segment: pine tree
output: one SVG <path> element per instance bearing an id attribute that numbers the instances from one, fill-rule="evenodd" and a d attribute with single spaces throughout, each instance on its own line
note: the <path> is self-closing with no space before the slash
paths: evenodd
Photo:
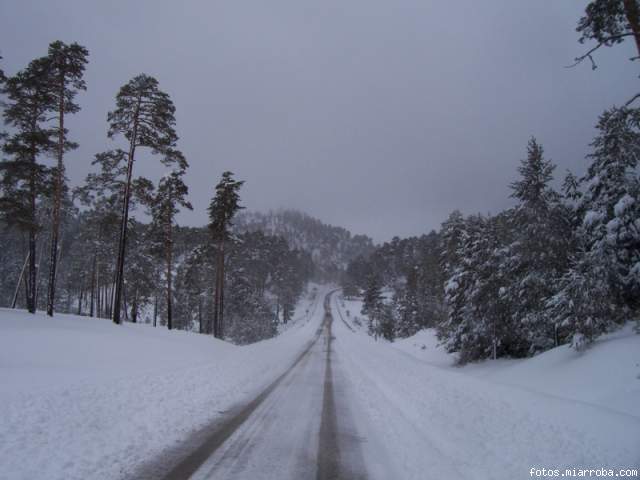
<path id="1" fill-rule="evenodd" d="M 435 326 L 441 322 L 445 315 L 444 294 L 443 286 L 445 281 L 445 274 L 441 263 L 442 241 L 441 236 L 434 231 L 420 237 L 418 241 L 416 254 L 417 276 L 417 295 L 418 311 L 416 328 L 421 329 Z"/>
<path id="2" fill-rule="evenodd" d="M 0 68 L 0 84 L 4 83 L 6 79 L 5 73 L 4 73 L 3 69 Z M 0 54 L 0 60 L 4 59 L 3 58 Z"/>
<path id="3" fill-rule="evenodd" d="M 161 179 L 157 190 L 150 202 L 150 207 L 154 229 L 161 237 L 163 255 L 166 265 L 166 304 L 167 326 L 170 331 L 173 326 L 172 307 L 173 290 L 172 292 L 173 247 L 174 243 L 173 232 L 175 217 L 181 207 L 192 210 L 192 206 L 186 199 L 189 190 L 182 179 L 186 169 L 174 169 Z"/>
<path id="4" fill-rule="evenodd" d="M 367 316 L 369 321 L 368 328 L 369 334 L 376 337 L 380 335 L 381 327 L 380 322 L 383 318 L 385 305 L 383 300 L 382 291 L 382 285 L 380 280 L 377 276 L 372 274 L 368 279 L 366 288 L 363 297 L 363 303 L 361 313 Z"/>
<path id="5" fill-rule="evenodd" d="M 574 207 L 582 196 L 580 179 L 574 175 L 571 171 L 567 171 L 567 173 L 563 181 L 562 188 L 563 197 L 566 202 L 570 202 Z"/>
<path id="6" fill-rule="evenodd" d="M 578 63 L 588 58 L 591 62 L 594 69 L 597 67 L 591 55 L 602 46 L 609 47 L 621 43 L 627 38 L 633 38 L 640 56 L 640 9 L 637 0 L 592 0 L 585 9 L 585 15 L 580 19 L 576 30 L 581 34 L 580 43 L 592 40 L 597 42 L 596 46 L 590 49 L 587 53 L 575 59 Z"/>
<path id="7" fill-rule="evenodd" d="M 211 334 L 211 327 L 205 313 L 207 294 L 207 280 L 209 277 L 209 267 L 210 263 L 205 260 L 207 256 L 205 252 L 206 248 L 202 246 L 198 246 L 188 252 L 184 261 L 178 271 L 176 277 L 177 290 L 176 295 L 182 298 L 183 307 L 189 317 L 190 321 L 196 320 L 198 325 L 198 333 Z"/>
<path id="8" fill-rule="evenodd" d="M 640 109 L 621 108 L 608 111 L 603 114 L 598 125 L 600 132 L 592 144 L 594 151 L 590 156 L 592 163 L 589 168 L 585 180 L 588 185 L 584 198 L 583 210 L 586 212 L 584 222 L 589 244 L 590 252 L 608 259 L 612 268 L 613 287 L 617 297 L 623 304 L 635 311 L 640 307 L 640 226 L 638 222 L 640 207 L 639 183 L 640 151 Z"/>
<path id="9" fill-rule="evenodd" d="M 372 274 L 372 269 L 371 264 L 364 256 L 360 255 L 349 262 L 346 271 L 343 276 L 342 287 L 347 290 L 344 293 L 345 298 L 352 297 L 358 297 L 365 290 L 369 276 Z"/>
<path id="10" fill-rule="evenodd" d="M 47 63 L 42 59 L 36 59 L 30 63 L 28 67 L 9 78 L 3 83 L 0 92 L 6 96 L 7 100 L 3 114 L 5 124 L 11 127 L 13 133 L 7 138 L 2 151 L 13 159 L 1 161 L 0 168 L 2 172 L 2 196 L 0 200 L 0 210 L 7 223 L 27 232 L 29 236 L 27 286 L 27 309 L 34 314 L 36 310 L 36 280 L 37 259 L 36 244 L 41 225 L 38 219 L 38 205 L 43 196 L 50 195 L 52 170 L 37 161 L 41 156 L 50 154 L 54 149 L 54 131 L 48 127 L 46 123 L 55 100 L 47 86 Z"/>
<path id="11" fill-rule="evenodd" d="M 509 278 L 506 294 L 509 298 L 516 299 L 513 313 L 515 323 L 525 330 L 532 352 L 545 349 L 558 344 L 555 325 L 548 313 L 545 303 L 553 296 L 555 283 L 567 270 L 571 245 L 572 225 L 568 223 L 560 199 L 560 195 L 550 187 L 555 167 L 550 161 L 544 158 L 543 147 L 533 138 L 529 141 L 527 158 L 522 161 L 519 171 L 521 178 L 510 186 L 513 190 L 512 197 L 519 201 L 514 210 L 512 230 L 514 238 L 509 247 L 508 258 L 505 267 L 505 276 Z"/>
<path id="12" fill-rule="evenodd" d="M 173 148 L 177 140 L 177 135 L 174 129 L 175 121 L 175 108 L 169 96 L 158 88 L 158 81 L 144 73 L 135 77 L 122 87 L 116 97 L 116 109 L 108 114 L 109 129 L 108 133 L 109 139 L 122 134 L 129 143 L 127 158 L 127 170 L 124 193 L 118 251 L 115 273 L 113 309 L 113 321 L 117 324 L 121 323 L 121 309 L 130 197 L 131 197 L 131 182 L 136 149 L 140 147 L 150 148 L 152 153 L 166 153 Z M 165 155 L 164 159 L 171 161 L 176 160 L 170 155 Z"/>
<path id="13" fill-rule="evenodd" d="M 127 268 L 125 272 L 123 294 L 124 315 L 126 319 L 134 323 L 138 322 L 139 312 L 154 299 L 157 294 L 161 280 L 160 273 L 162 269 L 152 251 L 152 235 L 150 226 L 144 224 L 130 219 L 127 255 Z M 130 317 L 127 312 L 131 312 Z"/>
<path id="14" fill-rule="evenodd" d="M 623 108 L 609 110 L 602 115 L 598 125 L 599 133 L 592 144 L 593 153 L 588 156 L 592 162 L 582 183 L 587 186 L 577 209 L 582 217 L 582 222 L 577 232 L 578 251 L 572 260 L 572 266 L 560 283 L 558 292 L 550 301 L 550 307 L 566 332 L 567 338 L 577 348 L 581 348 L 603 333 L 637 314 L 640 304 L 640 232 L 637 220 L 640 216 L 640 192 L 638 174 L 640 151 L 640 110 Z"/>
<path id="15" fill-rule="evenodd" d="M 117 231 L 121 219 L 117 212 L 122 211 L 123 197 L 127 175 L 127 153 L 119 149 L 96 154 L 92 165 L 100 167 L 98 172 L 88 174 L 84 185 L 75 189 L 74 194 L 81 204 L 88 208 L 86 231 L 82 234 L 93 246 L 91 280 L 91 294 L 93 308 L 89 309 L 98 316 L 112 316 L 113 283 L 106 279 L 115 277 L 115 265 L 112 260 L 117 257 L 118 236 Z M 134 210 L 137 204 L 146 202 L 153 184 L 145 177 L 137 177 L 131 181 L 131 190 L 130 209 Z"/>
<path id="16" fill-rule="evenodd" d="M 232 172 L 227 171 L 223 173 L 221 181 L 217 184 L 215 196 L 212 200 L 208 209 L 210 221 L 209 226 L 213 239 L 217 246 L 216 267 L 216 275 L 214 301 L 213 335 L 217 338 L 223 338 L 224 332 L 224 324 L 223 320 L 224 310 L 224 283 L 225 243 L 229 238 L 233 218 L 239 210 L 243 208 L 240 204 L 239 191 L 245 181 L 235 181 Z"/>
<path id="17" fill-rule="evenodd" d="M 45 59 L 47 66 L 47 81 L 55 106 L 53 110 L 58 116 L 57 134 L 58 140 L 56 148 L 57 166 L 55 173 L 55 183 L 53 208 L 47 304 L 47 315 L 52 316 L 54 311 L 55 291 L 61 210 L 65 175 L 64 163 L 63 158 L 66 151 L 77 148 L 77 144 L 69 141 L 66 137 L 65 118 L 66 114 L 79 112 L 80 108 L 74 101 L 77 91 L 87 89 L 83 78 L 88 52 L 85 48 L 75 43 L 67 45 L 60 41 L 50 43 L 48 55 Z"/>
<path id="18" fill-rule="evenodd" d="M 581 56 L 575 58 L 574 67 L 588 58 L 594 71 L 597 66 L 592 54 L 602 47 L 610 47 L 621 43 L 627 38 L 633 38 L 638 54 L 630 59 L 635 60 L 640 59 L 640 5 L 637 0 L 593 0 L 587 5 L 584 16 L 580 18 L 576 29 L 581 35 L 578 42 L 583 43 L 594 40 L 597 44 Z M 625 106 L 629 106 L 640 97 L 639 92 L 626 102 Z"/>
<path id="19" fill-rule="evenodd" d="M 461 224 L 458 214 L 443 232 L 443 259 L 449 258 L 447 280 L 445 286 L 446 318 L 437 326 L 439 338 L 449 352 L 458 352 L 460 364 L 484 358 L 496 358 L 503 355 L 522 355 L 522 340 L 512 321 L 511 300 L 505 293 L 508 282 L 502 267 L 506 260 L 506 247 L 509 243 L 510 211 L 491 218 L 478 215 L 469 217 Z"/>
<path id="20" fill-rule="evenodd" d="M 399 337 L 408 337 L 413 335 L 421 328 L 422 324 L 420 318 L 420 307 L 418 297 L 418 275 L 417 266 L 411 268 L 407 276 L 406 283 L 402 289 L 394 295 L 394 304 L 398 319 L 397 333 Z"/>
<path id="21" fill-rule="evenodd" d="M 463 247 L 468 238 L 469 233 L 468 229 L 469 225 L 458 210 L 454 210 L 442 225 L 441 230 L 442 243 L 441 264 L 444 275 L 444 299 L 447 315 L 437 326 L 438 338 L 445 344 L 448 351 L 458 351 L 459 347 L 455 340 L 454 334 L 462 320 L 467 305 L 464 295 L 468 281 L 468 276 L 463 263 L 465 251 Z"/>

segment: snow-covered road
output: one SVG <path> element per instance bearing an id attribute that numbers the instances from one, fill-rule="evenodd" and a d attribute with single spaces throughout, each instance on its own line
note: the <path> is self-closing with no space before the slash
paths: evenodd
<path id="1" fill-rule="evenodd" d="M 327 311 L 321 332 L 311 347 L 200 467 L 192 479 L 290 479 L 422 478 L 489 479 L 530 478 L 530 469 L 633 468 L 640 466 L 640 418 L 598 406 L 480 380 L 451 370 L 429 366 L 393 348 L 387 342 L 376 342 L 354 330 L 329 294 L 325 303 Z M 172 478 L 185 478 L 177 471 Z"/>
<path id="2" fill-rule="evenodd" d="M 230 414 L 225 421 L 214 426 L 209 437 L 196 454 L 188 457 L 171 471 L 167 478 L 220 479 L 253 479 L 257 478 L 290 479 L 350 479 L 367 478 L 361 448 L 362 438 L 356 431 L 351 414 L 350 396 L 346 392 L 344 378 L 334 364 L 332 321 L 329 293 L 325 301 L 325 315 L 313 341 L 292 366 L 253 401 Z M 203 457 L 202 450 L 210 449 L 208 459 Z"/>

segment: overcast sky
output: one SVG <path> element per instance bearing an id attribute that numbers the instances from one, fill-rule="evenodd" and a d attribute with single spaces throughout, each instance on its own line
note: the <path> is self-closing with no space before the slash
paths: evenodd
<path id="1" fill-rule="evenodd" d="M 83 110 L 68 122 L 72 136 L 81 146 L 67 158 L 69 177 L 77 185 L 88 174 L 93 154 L 119 145 L 106 139 L 106 115 L 120 86 L 141 71 L 154 76 L 176 104 L 179 145 L 190 163 L 187 179 L 194 210 L 178 217 L 181 224 L 198 225 L 206 223 L 206 208 L 222 171 L 231 170 L 247 182 L 242 193 L 244 205 L 253 211 L 292 207 L 379 241 L 426 232 L 437 227 L 455 207 L 466 213 L 495 212 L 510 205 L 508 184 L 515 179 L 518 162 L 525 156 L 527 139 L 534 134 L 557 165 L 559 178 L 567 168 L 582 174 L 598 115 L 607 107 L 623 103 L 636 92 L 637 65 L 627 60 L 634 54 L 631 43 L 598 52 L 596 72 L 586 64 L 571 69 L 563 68 L 587 48 L 579 44 L 575 26 L 587 1 L 494 0 L 352 0 L 60 1 L 0 0 L 0 49 L 4 70 L 11 75 L 36 56 L 44 55 L 50 41 L 79 42 L 91 51 L 86 78 L 89 90 L 78 98 Z M 156 158 L 141 155 L 134 172 L 157 179 L 163 171 Z"/>

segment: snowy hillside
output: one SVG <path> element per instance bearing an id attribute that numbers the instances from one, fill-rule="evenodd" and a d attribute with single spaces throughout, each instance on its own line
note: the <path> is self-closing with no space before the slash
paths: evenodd
<path id="1" fill-rule="evenodd" d="M 622 330 L 605 336 L 599 339 L 585 352 L 578 352 L 565 345 L 528 359 L 485 361 L 460 367 L 452 367 L 457 371 L 493 382 L 516 386 L 533 391 L 594 404 L 640 417 L 640 338 L 630 325 Z M 396 348 L 432 365 L 441 366 L 451 366 L 454 360 L 453 356 L 446 353 L 438 346 L 433 330 L 423 330 L 414 336 L 396 341 L 392 345 Z"/>
<path id="2" fill-rule="evenodd" d="M 348 263 L 359 255 L 365 255 L 373 249 L 373 244 L 371 239 L 363 235 L 353 235 L 346 229 L 326 224 L 306 214 L 293 210 L 281 210 L 273 212 L 264 213 L 258 212 L 241 212 L 235 221 L 235 227 L 238 232 L 255 231 L 262 231 L 267 234 L 281 236 L 286 240 L 290 247 L 300 249 L 311 253 L 314 262 L 320 269 L 322 273 L 330 276 L 345 268 Z"/>
<path id="3" fill-rule="evenodd" d="M 452 367 L 453 359 L 436 347 L 430 332 L 422 332 L 413 338 L 393 343 L 383 340 L 376 341 L 361 331 L 348 329 L 349 320 L 336 322 L 336 347 L 349 382 L 351 393 L 362 406 L 357 419 L 368 440 L 368 464 L 377 466 L 379 478 L 466 478 L 501 479 L 530 478 L 530 468 L 630 468 L 640 466 L 640 428 L 638 363 L 640 352 L 639 338 L 623 333 L 619 337 L 599 342 L 579 357 L 563 348 L 529 360 L 521 360 L 503 368 L 503 363 L 485 362 L 482 375 L 471 366 Z M 606 393 L 626 400 L 627 412 L 609 398 L 589 398 Z M 556 365 L 558 371 L 550 372 L 551 363 Z M 615 371 L 611 378 L 606 380 L 606 373 Z M 620 351 L 617 355 L 605 356 L 615 350 Z M 572 391 L 582 383 L 583 388 Z"/>
<path id="4" fill-rule="evenodd" d="M 619 331 L 604 336 L 597 340 L 585 352 L 577 352 L 566 344 L 531 358 L 487 360 L 459 367 L 454 365 L 457 356 L 448 353 L 440 346 L 434 329 L 425 329 L 408 338 L 398 339 L 391 343 L 378 340 L 429 365 L 448 369 L 493 383 L 515 386 L 523 389 L 601 406 L 640 418 L 640 336 L 635 333 L 633 325 L 629 324 Z M 358 300 L 340 300 L 335 302 L 341 313 L 359 333 L 366 334 L 367 318 L 360 313 L 362 302 Z"/>

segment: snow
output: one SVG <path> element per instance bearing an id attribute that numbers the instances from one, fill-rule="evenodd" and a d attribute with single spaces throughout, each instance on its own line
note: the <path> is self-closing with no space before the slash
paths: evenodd
<path id="1" fill-rule="evenodd" d="M 458 283 L 454 278 L 450 278 L 446 283 L 444 288 L 446 293 L 448 293 L 458 288 Z"/>
<path id="2" fill-rule="evenodd" d="M 583 224 L 588 227 L 596 223 L 601 221 L 604 217 L 604 215 L 600 212 L 592 210 L 590 210 L 586 212 L 583 220 Z"/>
<path id="3" fill-rule="evenodd" d="M 628 194 L 624 194 L 619 200 L 614 207 L 614 212 L 617 217 L 622 217 L 627 209 L 632 206 L 635 202 L 634 198 Z"/>
<path id="4" fill-rule="evenodd" d="M 529 478 L 529 468 L 637 468 L 640 463 L 640 416 L 628 409 L 632 402 L 638 402 L 637 390 L 638 378 L 626 375 L 637 370 L 638 347 L 637 338 L 625 334 L 599 343 L 580 355 L 560 350 L 551 355 L 489 367 L 484 371 L 452 367 L 452 359 L 437 351 L 432 332 L 423 332 L 411 340 L 393 343 L 377 341 L 359 332 L 353 333 L 340 322 L 334 322 L 335 346 L 359 410 L 358 421 L 365 443 L 373 448 L 365 448 L 366 464 L 392 470 L 393 474 L 377 473 L 379 478 L 420 479 L 424 478 L 491 479 Z M 622 370 L 602 385 L 593 385 L 604 378 L 603 371 Z M 599 395 L 609 390 L 610 397 L 624 397 L 623 405 Z M 567 398 L 569 394 L 585 398 L 592 397 L 593 403 Z M 554 361 L 559 368 L 556 373 L 547 372 Z M 626 352 L 616 356 L 608 356 L 614 349 Z M 536 389 L 548 381 L 547 392 Z M 408 354 L 411 349 L 421 355 L 420 359 Z M 410 342 L 426 347 L 409 347 Z M 498 380 L 514 382 L 508 385 Z M 384 438 L 384 447 L 378 444 Z"/>
<path id="5" fill-rule="evenodd" d="M 635 416 L 640 418 L 640 336 L 636 333 L 634 324 L 630 321 L 624 328 L 598 338 L 583 352 L 576 351 L 569 345 L 564 345 L 530 358 L 487 360 L 456 367 L 457 354 L 447 353 L 437 338 L 435 329 L 424 329 L 409 338 L 398 339 L 391 343 L 379 341 L 431 366 L 453 369 L 453 371 L 496 383 L 513 386 L 536 392 L 592 404 Z M 358 300 L 346 301 L 337 298 L 333 306 L 343 312 L 350 305 L 355 308 L 362 303 Z M 366 325 L 366 316 L 360 320 Z M 361 330 L 361 334 L 366 334 L 366 330 Z"/>
<path id="6" fill-rule="evenodd" d="M 0 418 L 0 461 L 2 478 L 61 480 L 97 478 L 109 479 L 129 477 L 136 467 L 158 455 L 166 448 L 186 438 L 195 429 L 209 423 L 231 405 L 252 397 L 287 368 L 313 335 L 323 315 L 322 308 L 315 308 L 313 317 L 297 322 L 279 337 L 247 346 L 239 347 L 202 335 L 132 324 L 117 326 L 108 320 L 64 315 L 49 318 L 40 313 L 34 316 L 21 311 L 0 309 L 0 401 L 3 406 Z M 323 298 L 327 288 L 317 292 Z"/>
<path id="7" fill-rule="evenodd" d="M 338 391 L 349 405 L 370 478 L 417 478 L 494 479 L 529 478 L 529 468 L 638 468 L 640 464 L 640 337 L 628 327 L 598 339 L 582 353 L 563 346 L 529 359 L 489 361 L 455 368 L 455 358 L 439 347 L 433 330 L 423 330 L 411 338 L 390 342 L 369 338 L 358 300 L 343 301 L 333 294 L 333 373 L 344 379 Z M 0 477 L 13 479 L 110 479 L 130 477 L 137 467 L 155 457 L 238 402 L 252 398 L 291 364 L 316 331 L 323 317 L 321 300 L 331 287 L 319 286 L 315 296 L 312 288 L 294 314 L 294 321 L 276 338 L 240 348 L 203 335 L 130 324 L 115 326 L 109 321 L 59 314 L 54 318 L 6 309 L 0 311 L 0 401 L 3 407 L 0 419 Z M 317 423 L 294 415 L 291 419 L 291 437 Z M 298 372 L 311 383 L 325 377 L 322 372 L 308 373 Z M 299 410 L 313 415 L 308 404 Z M 261 435 L 262 426 L 256 423 L 256 435 Z"/>
<path id="8" fill-rule="evenodd" d="M 476 367 L 476 373 L 481 375 L 487 380 L 517 386 L 525 389 L 591 404 L 631 415 L 640 418 L 640 335 L 636 335 L 631 324 L 619 331 L 599 338 L 583 352 L 578 352 L 567 345 L 553 349 L 530 359 L 511 361 L 503 368 L 493 369 L 490 361 L 481 366 Z"/>
<path id="9" fill-rule="evenodd" d="M 340 308 L 335 310 L 338 315 L 343 314 L 335 319 L 337 320 L 344 319 L 352 328 L 363 332 L 367 332 L 368 318 L 361 313 L 363 303 L 361 299 L 345 299 L 341 296 L 335 295 L 333 299 L 335 308 L 339 307 Z"/>
<path id="10" fill-rule="evenodd" d="M 447 353 L 442 346 L 439 345 L 434 329 L 422 329 L 414 335 L 408 338 L 400 339 L 395 341 L 390 345 L 394 348 L 433 366 L 444 367 L 453 367 L 456 359 L 455 355 Z"/>
<path id="11" fill-rule="evenodd" d="M 527 359 L 507 359 L 489 360 L 454 368 L 455 355 L 449 354 L 439 345 L 434 329 L 426 329 L 409 338 L 396 341 L 392 346 L 430 365 L 447 368 L 488 381 L 513 386 L 536 392 L 592 404 L 632 415 L 640 418 L 640 336 L 635 333 L 633 325 L 629 324 L 622 329 L 599 338 L 583 352 L 577 352 L 567 344 Z"/>

